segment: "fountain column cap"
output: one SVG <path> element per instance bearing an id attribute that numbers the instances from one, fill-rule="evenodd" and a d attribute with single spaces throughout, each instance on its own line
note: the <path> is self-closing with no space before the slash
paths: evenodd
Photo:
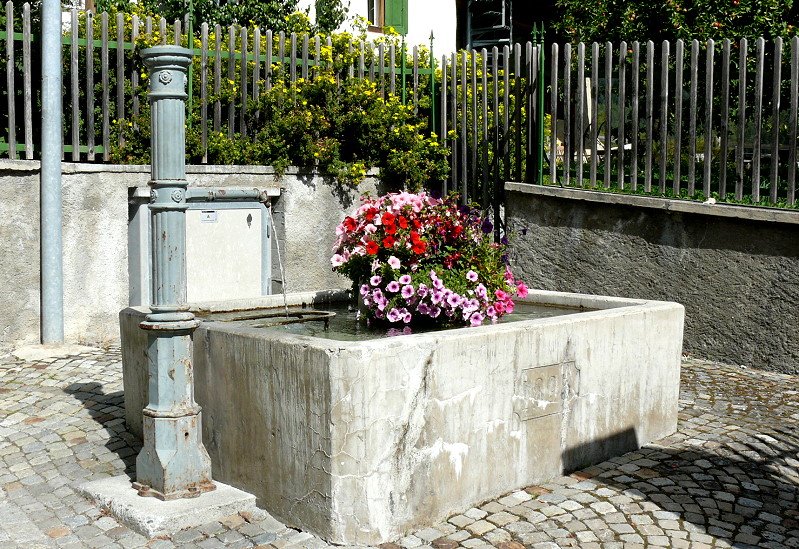
<path id="1" fill-rule="evenodd" d="M 151 73 L 151 78 L 149 95 L 151 99 L 172 98 L 185 100 L 188 96 L 185 89 L 186 83 L 186 78 L 173 78 L 170 71 L 177 71 L 185 75 L 193 57 L 192 51 L 183 47 L 171 45 L 162 45 L 146 49 L 141 52 L 143 61 Z"/>

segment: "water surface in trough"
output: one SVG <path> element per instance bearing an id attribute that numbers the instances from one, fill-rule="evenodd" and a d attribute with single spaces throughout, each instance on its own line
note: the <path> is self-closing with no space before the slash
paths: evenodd
<path id="1" fill-rule="evenodd" d="M 286 320 L 282 310 L 270 309 L 210 314 L 205 319 L 212 320 L 243 323 L 248 326 L 300 335 L 311 336 L 341 341 L 361 341 L 440 330 L 443 328 L 430 326 L 409 326 L 388 327 L 383 324 L 369 326 L 357 320 L 357 313 L 354 307 L 342 302 L 321 306 L 314 310 L 290 309 L 290 323 L 284 324 L 279 323 Z M 500 323 L 537 319 L 566 315 L 593 310 L 585 308 L 556 306 L 533 303 L 517 302 L 514 312 L 503 316 Z M 336 315 L 320 314 L 322 312 L 332 312 Z"/>

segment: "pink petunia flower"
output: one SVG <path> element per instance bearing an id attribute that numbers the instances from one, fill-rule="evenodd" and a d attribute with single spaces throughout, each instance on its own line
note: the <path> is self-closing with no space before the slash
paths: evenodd
<path id="1" fill-rule="evenodd" d="M 474 282 L 478 280 L 478 275 L 475 271 L 471 270 L 469 270 L 466 275 L 467 280 Z"/>
<path id="2" fill-rule="evenodd" d="M 387 262 L 392 269 L 396 270 L 400 268 L 401 264 L 400 260 L 396 257 L 395 256 L 391 256 L 387 261 Z"/>
<path id="3" fill-rule="evenodd" d="M 398 282 L 396 281 L 392 281 L 386 286 L 386 290 L 390 292 L 395 293 L 399 291 L 400 290 L 400 286 Z"/>
<path id="4" fill-rule="evenodd" d="M 459 295 L 455 293 L 451 293 L 447 298 L 446 300 L 448 304 L 452 307 L 457 307 L 461 304 L 463 300 L 462 299 Z"/>
<path id="5" fill-rule="evenodd" d="M 397 308 L 393 308 L 387 313 L 386 318 L 389 322 L 395 322 L 399 321 L 402 317 L 402 315 L 399 310 L 395 309 Z"/>

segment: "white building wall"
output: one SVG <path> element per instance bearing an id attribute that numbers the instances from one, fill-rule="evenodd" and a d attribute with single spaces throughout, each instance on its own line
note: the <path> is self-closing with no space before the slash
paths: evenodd
<path id="1" fill-rule="evenodd" d="M 438 57 L 443 54 L 455 51 L 457 22 L 455 0 L 408 0 L 408 15 L 409 29 L 405 40 L 409 46 L 420 44 L 429 45 L 429 39 L 431 32 L 435 35 L 434 50 Z M 351 21 L 358 16 L 366 17 L 367 8 L 367 0 L 350 0 L 348 21 L 345 25 L 345 29 L 351 29 Z M 299 0 L 298 7 L 302 10 L 308 10 L 313 22 L 315 15 L 315 0 Z M 370 37 L 377 37 L 378 33 L 369 33 Z"/>

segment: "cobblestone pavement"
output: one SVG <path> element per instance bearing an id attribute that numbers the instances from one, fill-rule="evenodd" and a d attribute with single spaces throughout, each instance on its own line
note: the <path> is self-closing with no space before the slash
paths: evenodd
<path id="1" fill-rule="evenodd" d="M 565 547 L 799 547 L 799 378 L 687 359 L 683 367 L 679 431 L 674 435 L 637 451 L 540 486 L 531 486 L 451 517 L 447 522 L 414 533 L 383 548 L 428 547 L 444 548 L 496 546 L 506 549 Z M 288 528 L 264 512 L 233 517 L 180 532 L 169 538 L 149 540 L 131 531 L 77 494 L 75 487 L 89 479 L 130 472 L 140 445 L 124 428 L 120 350 L 94 351 L 71 357 L 26 363 L 9 357 L 0 358 L 0 547 L 202 547 L 328 547 L 325 543 L 307 533 Z"/>

